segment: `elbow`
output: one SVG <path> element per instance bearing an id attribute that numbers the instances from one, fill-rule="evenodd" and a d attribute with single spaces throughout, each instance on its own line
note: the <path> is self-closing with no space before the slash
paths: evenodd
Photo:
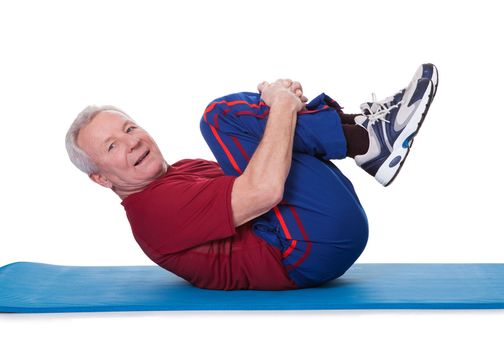
<path id="1" fill-rule="evenodd" d="M 283 199 L 283 194 L 284 190 L 282 186 L 281 188 L 277 188 L 267 192 L 266 197 L 267 195 L 267 200 L 269 204 L 269 207 L 272 208 L 278 205 Z"/>

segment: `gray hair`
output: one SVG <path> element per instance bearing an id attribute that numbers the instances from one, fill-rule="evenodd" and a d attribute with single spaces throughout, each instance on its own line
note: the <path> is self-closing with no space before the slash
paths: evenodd
<path id="1" fill-rule="evenodd" d="M 115 111 L 120 113 L 128 120 L 134 121 L 130 116 L 120 109 L 111 105 L 89 105 L 82 111 L 78 115 L 67 132 L 65 142 L 68 155 L 73 164 L 79 169 L 89 175 L 93 173 L 99 172 L 99 168 L 96 164 L 77 144 L 77 138 L 80 130 L 91 122 L 94 117 L 103 111 Z"/>

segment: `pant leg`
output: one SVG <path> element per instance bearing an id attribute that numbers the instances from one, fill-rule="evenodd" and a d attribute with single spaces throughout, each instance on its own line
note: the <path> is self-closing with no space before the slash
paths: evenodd
<path id="1" fill-rule="evenodd" d="M 345 158 L 346 144 L 337 110 L 330 104 L 335 102 L 323 93 L 308 104 L 308 110 L 299 113 L 294 140 L 292 165 L 286 183 L 283 201 L 268 212 L 253 220 L 252 225 L 255 233 L 282 252 L 283 262 L 290 276 L 298 287 L 315 286 L 340 276 L 349 268 L 362 252 L 367 241 L 367 220 L 351 183 L 329 159 Z M 249 93 L 241 93 L 223 97 L 212 102 L 206 109 L 200 125 L 203 136 L 226 174 L 238 176 L 243 172 L 262 137 L 270 108 L 262 102 L 259 94 Z"/>
<path id="2" fill-rule="evenodd" d="M 286 182 L 284 196 L 282 202 L 272 210 L 253 220 L 253 227 L 257 235 L 277 246 L 283 253 L 283 262 L 291 279 L 300 287 L 316 286 L 341 276 L 350 268 L 364 250 L 368 239 L 368 224 L 366 215 L 351 183 L 334 164 L 303 153 L 294 153 L 290 172 Z"/>
<path id="3" fill-rule="evenodd" d="M 270 108 L 260 99 L 260 94 L 244 92 L 226 96 L 215 100 L 208 105 L 201 120 L 200 127 L 202 134 L 225 174 L 238 176 L 242 174 L 250 159 L 262 138 L 265 128 Z M 308 109 L 299 113 L 294 137 L 293 152 L 307 153 L 325 160 L 346 158 L 347 146 L 340 120 L 337 111 L 324 101 L 334 101 L 322 93 L 307 105 Z"/>

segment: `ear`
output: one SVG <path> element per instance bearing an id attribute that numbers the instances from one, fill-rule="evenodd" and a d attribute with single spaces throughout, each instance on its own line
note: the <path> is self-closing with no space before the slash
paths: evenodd
<path id="1" fill-rule="evenodd" d="M 100 185 L 107 188 L 112 188 L 112 184 L 106 177 L 101 174 L 95 173 L 91 173 L 93 174 L 89 174 L 90 179 Z"/>

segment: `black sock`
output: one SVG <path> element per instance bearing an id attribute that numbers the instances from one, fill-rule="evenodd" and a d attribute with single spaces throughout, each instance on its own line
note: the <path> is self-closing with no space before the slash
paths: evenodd
<path id="1" fill-rule="evenodd" d="M 365 154 L 368 150 L 369 146 L 369 138 L 367 130 L 361 126 L 353 124 L 355 125 L 345 124 L 342 125 L 344 134 L 347 142 L 347 157 L 353 158 L 357 155 Z"/>
<path id="2" fill-rule="evenodd" d="M 360 114 L 349 114 L 339 113 L 340 118 L 342 122 L 342 124 L 355 125 L 355 117 L 358 115 L 362 115 Z"/>

